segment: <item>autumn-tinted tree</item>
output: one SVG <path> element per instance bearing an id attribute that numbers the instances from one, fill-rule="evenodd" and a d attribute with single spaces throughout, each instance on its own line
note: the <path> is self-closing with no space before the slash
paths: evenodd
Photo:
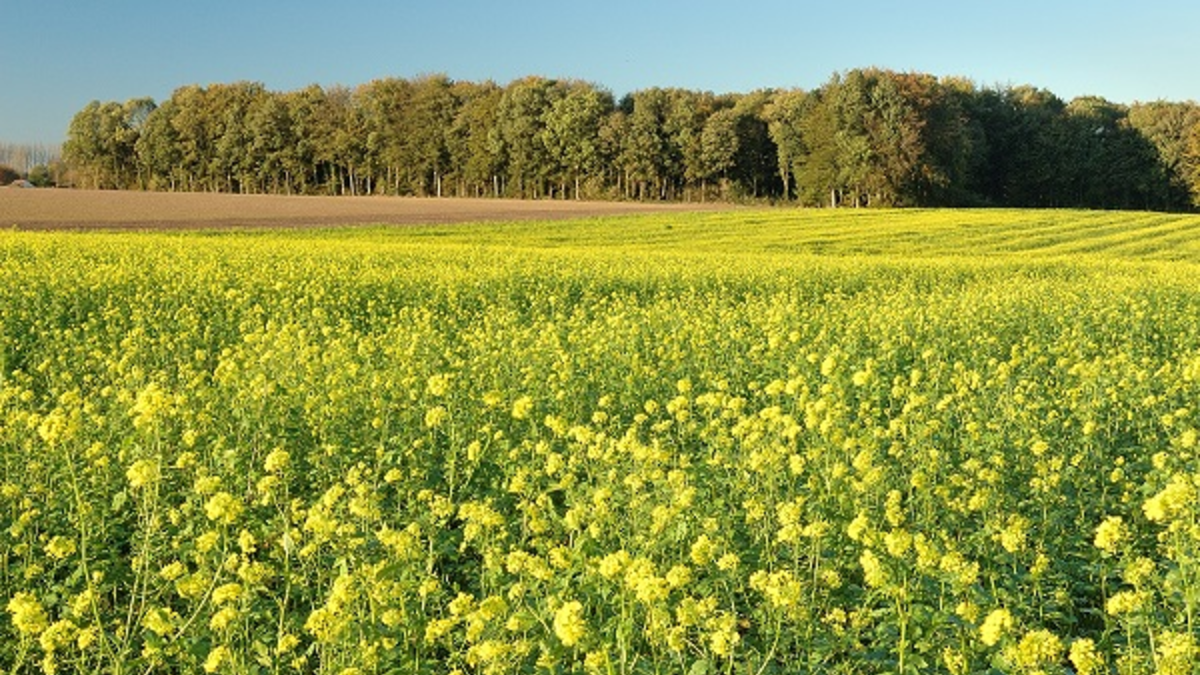
<path id="1" fill-rule="evenodd" d="M 1158 102 L 1133 104 L 1128 111 L 1128 125 L 1153 146 L 1156 156 L 1156 188 L 1148 208 L 1177 209 L 1200 205 L 1200 155 L 1192 148 L 1193 138 L 1200 130 L 1200 106 L 1193 102 Z"/>

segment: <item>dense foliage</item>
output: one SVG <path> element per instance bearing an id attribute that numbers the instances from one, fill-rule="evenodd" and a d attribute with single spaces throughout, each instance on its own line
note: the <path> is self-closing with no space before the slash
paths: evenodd
<path id="1" fill-rule="evenodd" d="M 1200 218 L 1063 212 L 772 212 L 421 230 L 165 235 L 0 233 L 0 660 L 4 672 L 633 673 L 1193 673 L 1197 650 L 1200 382 Z"/>
<path id="2" fill-rule="evenodd" d="M 278 94 L 253 83 L 182 87 L 160 105 L 149 99 L 89 104 L 71 122 L 65 152 L 83 186 L 198 191 L 659 199 L 684 200 L 762 198 L 831 205 L 959 205 L 1187 209 L 1200 201 L 1200 107 L 1190 103 L 1116 104 L 1089 96 L 1065 103 L 1049 92 L 1028 87 L 979 88 L 965 80 L 873 69 L 840 73 L 814 92 L 784 90 L 722 95 L 678 89 L 647 89 L 615 101 L 610 93 L 588 83 L 531 77 L 507 84 L 456 82 L 440 76 L 375 81 L 354 89 L 317 87 Z"/>
<path id="3" fill-rule="evenodd" d="M 22 175 L 17 171 L 11 167 L 0 163 L 0 186 L 5 186 L 22 178 Z"/>

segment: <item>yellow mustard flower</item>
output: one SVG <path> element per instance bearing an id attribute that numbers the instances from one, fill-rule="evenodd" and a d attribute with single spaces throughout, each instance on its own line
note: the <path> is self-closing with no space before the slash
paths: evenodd
<path id="1" fill-rule="evenodd" d="M 46 629 L 48 625 L 48 617 L 40 602 L 33 594 L 26 592 L 19 592 L 12 597 L 7 604 L 7 608 L 12 618 L 13 625 L 21 635 L 36 636 Z"/>
<path id="2" fill-rule="evenodd" d="M 151 459 L 139 459 L 130 465 L 126 472 L 126 477 L 131 487 L 136 489 L 149 487 L 158 481 L 160 477 L 159 463 Z"/>
<path id="3" fill-rule="evenodd" d="M 553 625 L 555 634 L 564 646 L 571 647 L 577 646 L 587 634 L 587 625 L 583 615 L 583 605 L 578 601 L 568 601 L 559 607 L 554 616 Z"/>
<path id="4" fill-rule="evenodd" d="M 995 646 L 1014 626 L 1014 619 L 1007 609 L 1001 608 L 992 611 L 985 618 L 979 629 L 981 641 L 988 646 Z"/>
<path id="5" fill-rule="evenodd" d="M 1028 671 L 1035 671 L 1058 663 L 1062 659 L 1063 647 L 1060 638 L 1049 630 L 1041 629 L 1024 634 L 1016 647 L 1016 654 L 1015 659 L 1017 664 Z"/>
<path id="6" fill-rule="evenodd" d="M 1068 657 L 1075 668 L 1077 675 L 1092 675 L 1105 671 L 1105 662 L 1103 656 L 1096 647 L 1094 641 L 1088 638 L 1074 640 L 1070 647 Z"/>
<path id="7" fill-rule="evenodd" d="M 203 664 L 203 668 L 206 673 L 213 673 L 218 671 L 224 664 L 232 659 L 232 654 L 229 648 L 223 644 L 210 650 Z"/>

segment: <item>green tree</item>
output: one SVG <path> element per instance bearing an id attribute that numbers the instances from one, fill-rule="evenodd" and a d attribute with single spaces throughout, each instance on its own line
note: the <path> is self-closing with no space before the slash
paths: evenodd
<path id="1" fill-rule="evenodd" d="M 274 93 L 263 93 L 252 101 L 246 116 L 245 127 L 249 140 L 248 161 L 253 177 L 253 192 L 290 193 L 294 190 L 292 172 L 295 160 L 290 157 L 295 151 L 297 140 L 294 133 L 294 126 L 288 105 L 282 96 Z"/>
<path id="2" fill-rule="evenodd" d="M 622 160 L 626 152 L 625 147 L 629 134 L 629 120 L 626 112 L 618 108 L 605 117 L 598 130 L 597 145 L 600 165 L 603 169 L 604 182 L 612 188 L 611 194 L 617 197 L 630 198 L 631 175 L 628 167 Z"/>
<path id="3" fill-rule="evenodd" d="M 136 146 L 142 128 L 155 106 L 150 98 L 136 98 L 125 103 L 93 101 L 73 117 L 64 146 L 64 158 L 72 167 L 84 184 L 94 188 L 111 188 L 120 189 L 140 186 Z"/>
<path id="4" fill-rule="evenodd" d="M 1120 106 L 1096 97 L 1080 97 L 1067 104 L 1048 91 L 1026 86 L 980 89 L 967 80 L 870 68 L 837 73 L 815 91 L 764 91 L 723 95 L 673 88 L 651 88 L 626 95 L 617 106 L 610 93 L 590 83 L 527 77 L 500 88 L 493 83 L 453 82 L 444 75 L 376 80 L 355 89 L 310 87 L 281 94 L 249 82 L 180 87 L 159 107 L 151 99 L 89 103 L 73 117 L 62 154 L 76 184 L 88 187 L 345 194 L 486 195 L 585 197 L 604 195 L 634 199 L 708 199 L 716 182 L 722 199 L 777 196 L 807 204 L 887 206 L 934 205 L 1073 206 L 1178 209 L 1200 206 L 1200 105 L 1163 102 Z"/>
<path id="5" fill-rule="evenodd" d="M 701 135 L 700 152 L 700 170 L 697 172 L 701 181 L 701 196 L 702 202 L 707 191 L 707 184 L 710 179 L 719 178 L 721 183 L 721 196 L 725 197 L 728 174 L 735 165 L 739 148 L 738 128 L 740 114 L 732 108 L 725 108 L 708 117 Z"/>
<path id="6" fill-rule="evenodd" d="M 924 121 L 905 97 L 894 74 L 886 70 L 851 71 L 845 81 L 841 122 L 851 141 L 845 146 L 848 154 L 845 165 L 850 172 L 848 184 L 858 196 L 868 205 L 892 206 L 907 203 L 906 188 L 914 179 L 922 152 L 921 133 Z"/>
<path id="7" fill-rule="evenodd" d="M 575 199 L 581 199 L 581 182 L 584 177 L 598 172 L 600 159 L 599 134 L 601 126 L 614 107 L 612 95 L 588 83 L 580 82 L 570 82 L 562 85 L 562 94 L 554 98 L 543 113 L 542 126 L 542 140 L 556 173 L 560 195 L 566 196 L 566 182 L 573 182 Z"/>
<path id="8" fill-rule="evenodd" d="M 233 84 L 213 85 L 207 92 L 213 148 L 208 174 L 218 189 L 229 192 L 242 192 L 253 191 L 257 170 L 255 162 L 253 130 L 249 126 L 250 114 L 259 101 L 267 95 L 261 83 L 239 82 Z"/>
<path id="9" fill-rule="evenodd" d="M 410 188 L 407 147 L 403 117 L 410 106 L 414 86 L 407 80 L 396 78 L 386 78 L 373 81 L 358 88 L 354 94 L 363 119 L 367 160 L 375 174 L 383 172 L 381 191 L 391 194 L 406 193 Z"/>
<path id="10" fill-rule="evenodd" d="M 794 177 L 797 171 L 797 166 L 808 151 L 802 131 L 802 119 L 811 102 L 807 93 L 800 89 L 776 91 L 764 109 L 763 115 L 767 123 L 767 130 L 776 148 L 776 169 L 782 185 L 782 196 L 785 200 L 792 198 Z"/>
<path id="11" fill-rule="evenodd" d="M 147 187 L 151 189 L 164 189 L 175 191 L 182 181 L 186 183 L 186 176 L 181 168 L 183 157 L 181 140 L 175 125 L 174 117 L 177 113 L 178 105 L 172 97 L 156 108 L 147 118 L 135 146 L 140 169 L 147 177 Z"/>
<path id="12" fill-rule="evenodd" d="M 922 155 L 909 191 L 912 203 L 931 206 L 974 205 L 985 203 L 982 186 L 987 152 L 987 144 L 982 125 L 972 114 L 977 91 L 973 82 L 960 78 L 945 78 L 938 80 L 929 75 L 905 74 L 900 76 L 900 85 L 924 122 L 921 133 Z"/>
<path id="13" fill-rule="evenodd" d="M 92 101 L 74 115 L 70 123 L 64 148 L 64 159 L 72 168 L 78 182 L 86 187 L 98 188 L 107 182 L 109 161 L 106 156 L 105 143 L 101 119 L 103 115 L 102 104 L 98 101 Z"/>
<path id="14" fill-rule="evenodd" d="M 325 103 L 325 91 L 317 85 L 311 85 L 302 89 L 287 93 L 283 96 L 295 143 L 282 157 L 285 174 L 293 184 L 294 190 L 302 194 L 308 194 L 318 190 L 323 178 L 322 169 L 318 161 L 318 146 L 320 142 L 320 122 L 321 110 Z"/>
<path id="15" fill-rule="evenodd" d="M 696 92 L 683 89 L 674 88 L 666 90 L 667 107 L 662 129 L 664 154 L 662 164 L 662 184 L 659 195 L 659 199 L 677 199 L 682 191 L 683 200 L 689 200 L 691 192 L 706 184 L 708 176 L 704 146 L 704 132 L 707 122 L 714 113 L 732 106 L 735 100 L 730 96 L 719 98 L 708 92 Z"/>
<path id="16" fill-rule="evenodd" d="M 775 146 L 762 154 L 777 153 L 780 176 L 795 178 L 797 195 L 807 203 L 826 201 L 833 206 L 841 204 L 886 206 L 919 204 L 934 200 L 956 175 L 969 175 L 968 149 L 956 156 L 952 153 L 956 143 L 967 144 L 968 134 L 962 123 L 963 113 L 933 78 L 868 68 L 839 74 L 810 95 L 789 93 L 775 98 L 763 107 L 769 135 Z"/>
<path id="17" fill-rule="evenodd" d="M 767 111 L 775 93 L 766 89 L 735 97 L 734 110 L 737 116 L 736 133 L 738 138 L 732 175 L 741 194 L 756 198 L 763 196 L 776 196 L 781 194 L 782 182 L 777 179 L 778 149 L 769 131 Z"/>
<path id="18" fill-rule="evenodd" d="M 1185 184 L 1188 188 L 1193 208 L 1200 207 L 1200 121 L 1191 126 L 1187 133 L 1187 140 L 1184 155 L 1183 167 Z"/>
<path id="19" fill-rule="evenodd" d="M 828 88 L 823 86 L 806 98 L 802 105 L 799 136 L 803 141 L 803 152 L 792 161 L 798 198 L 805 204 L 825 204 L 834 208 L 841 202 L 842 184 L 839 162 L 841 154 L 837 136 L 837 120 Z"/>
<path id="20" fill-rule="evenodd" d="M 209 99 L 206 89 L 192 85 L 177 89 L 169 100 L 174 112 L 169 118 L 178 142 L 179 171 L 187 190 L 192 191 L 217 189 L 209 180 L 209 171 L 214 153 L 213 125 L 212 114 L 209 110 Z"/>
<path id="21" fill-rule="evenodd" d="M 458 103 L 456 114 L 447 135 L 447 148 L 451 167 L 460 184 L 458 191 L 461 196 L 469 195 L 478 197 L 490 193 L 497 197 L 500 193 L 500 174 L 502 167 L 502 159 L 489 139 L 490 132 L 496 125 L 496 117 L 503 90 L 492 82 L 477 84 L 459 81 L 454 87 L 454 95 Z"/>
<path id="22" fill-rule="evenodd" d="M 365 144 L 364 121 L 361 111 L 357 107 L 353 93 L 347 87 L 335 86 L 321 92 L 319 97 L 314 94 L 307 102 L 311 107 L 306 111 L 303 123 L 311 141 L 312 156 L 317 168 L 315 177 L 320 190 L 328 194 L 357 195 L 361 187 L 359 171 L 365 162 Z"/>
<path id="23" fill-rule="evenodd" d="M 151 98 L 141 97 L 127 100 L 121 107 L 119 117 L 112 119 L 114 134 L 112 152 L 117 156 L 118 172 L 118 184 L 127 187 L 134 185 L 142 189 L 146 189 L 149 176 L 143 171 L 138 159 L 136 147 L 145 126 L 157 106 Z"/>
<path id="24" fill-rule="evenodd" d="M 496 126 L 492 135 L 493 155 L 504 158 L 510 193 L 516 196 L 537 198 L 544 194 L 546 179 L 554 164 L 544 140 L 546 114 L 563 91 L 556 81 L 540 77 L 528 77 L 511 83 L 505 88 L 497 108 Z"/>
<path id="25" fill-rule="evenodd" d="M 1097 97 L 1079 97 L 1068 103 L 1063 112 L 1063 134 L 1059 148 L 1065 159 L 1064 200 L 1069 205 L 1096 208 L 1134 208 L 1146 204 L 1159 174 L 1154 150 L 1146 140 L 1129 127 L 1126 108 Z"/>
<path id="26" fill-rule="evenodd" d="M 627 196 L 641 200 L 646 198 L 665 199 L 673 193 L 673 183 L 680 181 L 684 174 L 684 158 L 682 149 L 691 139 L 691 125 L 682 119 L 688 116 L 676 91 L 658 88 L 637 91 L 623 99 L 622 106 L 627 118 L 626 137 L 622 143 L 619 160 L 627 177 Z M 694 136 L 697 150 L 699 146 L 699 133 Z"/>
<path id="27" fill-rule="evenodd" d="M 1064 207 L 1064 180 L 1067 174 L 1061 143 L 1064 103 L 1049 91 L 1023 86 L 983 92 L 977 111 L 983 123 L 988 143 L 988 164 L 987 197 L 992 204 L 1016 207 Z"/>
<path id="28" fill-rule="evenodd" d="M 53 162 L 49 164 L 40 164 L 33 166 L 30 170 L 27 178 L 34 186 L 42 188 L 47 187 L 54 187 L 58 185 L 58 178 L 55 174 L 54 164 L 57 162 Z"/>
<path id="29" fill-rule="evenodd" d="M 406 149 L 407 164 L 415 181 L 413 186 L 419 195 L 443 196 L 443 175 L 449 163 L 448 137 L 457 111 L 457 101 L 452 91 L 453 83 L 444 75 L 434 75 L 421 78 L 412 83 L 412 96 L 408 106 L 402 112 L 402 120 L 400 124 Z"/>

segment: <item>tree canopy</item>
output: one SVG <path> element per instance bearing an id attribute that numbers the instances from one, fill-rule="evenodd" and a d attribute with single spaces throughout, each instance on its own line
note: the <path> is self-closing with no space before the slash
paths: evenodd
<path id="1" fill-rule="evenodd" d="M 587 82 L 531 76 L 508 83 L 454 81 L 443 75 L 380 79 L 354 88 L 310 86 L 297 91 L 275 92 L 252 82 L 181 87 L 160 104 L 147 98 L 89 104 L 72 119 L 63 153 L 79 186 L 102 188 L 304 194 L 366 194 L 663 200 L 764 199 L 830 206 L 951 206 L 1074 207 L 1182 210 L 1200 206 L 1200 105 L 1157 101 L 1126 106 L 1090 96 L 1064 101 L 1047 91 L 1027 86 L 979 87 L 967 80 L 870 68 L 839 72 L 813 91 L 786 89 L 722 95 L 674 88 L 650 88 L 617 99 L 607 90 Z"/>

